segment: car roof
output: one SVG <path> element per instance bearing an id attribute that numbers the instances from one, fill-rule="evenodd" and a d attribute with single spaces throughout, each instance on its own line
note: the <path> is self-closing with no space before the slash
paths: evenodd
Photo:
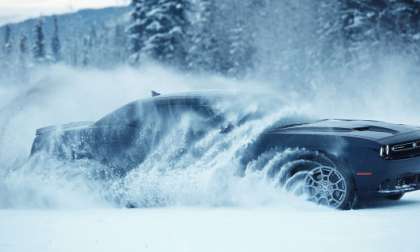
<path id="1" fill-rule="evenodd" d="M 166 94 L 159 94 L 159 95 L 148 98 L 136 100 L 138 101 L 159 100 L 170 100 L 183 99 L 204 98 L 216 98 L 218 97 L 223 98 L 227 97 L 232 96 L 235 92 L 231 90 L 203 90 L 201 91 L 197 91 L 181 92 Z M 156 91 L 151 91 L 154 92 Z"/>
<path id="2" fill-rule="evenodd" d="M 167 95 L 161 95 L 155 96 L 148 98 L 135 100 L 125 105 L 120 107 L 96 121 L 95 124 L 104 124 L 108 123 L 118 117 L 125 117 L 129 118 L 132 111 L 139 111 L 136 109 L 141 108 L 146 109 L 150 106 L 155 106 L 177 104 L 179 101 L 179 104 L 188 105 L 198 105 L 202 106 L 207 104 L 210 101 L 221 99 L 225 100 L 229 100 L 225 98 L 233 96 L 227 91 L 223 91 L 211 90 L 210 91 L 190 92 L 174 93 Z"/>

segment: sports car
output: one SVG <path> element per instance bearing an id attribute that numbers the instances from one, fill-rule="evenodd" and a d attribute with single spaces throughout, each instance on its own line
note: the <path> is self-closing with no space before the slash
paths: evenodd
<path id="1" fill-rule="evenodd" d="M 238 177 L 257 163 L 267 163 L 267 157 L 271 155 L 269 173 L 282 187 L 304 196 L 311 201 L 338 209 L 349 209 L 356 206 L 357 202 L 379 198 L 398 200 L 406 193 L 420 189 L 420 128 L 404 125 L 368 120 L 333 119 L 302 119 L 288 123 L 284 121 L 263 125 L 264 129 L 251 141 L 244 146 L 240 161 L 242 172 L 238 172 Z M 186 113 L 196 122 L 188 134 L 188 141 L 193 142 L 204 137 L 211 130 L 217 129 L 218 134 L 227 134 L 249 121 L 255 120 L 261 117 L 260 113 L 255 111 L 238 115 L 237 120 L 233 121 L 215 105 L 219 101 L 232 102 L 239 97 L 202 92 L 198 93 L 163 96 L 153 91 L 153 98 L 134 101 L 109 114 L 95 122 L 80 122 L 37 129 L 30 156 L 46 153 L 59 159 L 70 160 L 85 159 L 98 161 L 107 168 L 98 172 L 97 176 L 103 178 L 124 176 L 132 169 L 141 164 L 165 135 Z M 273 158 L 276 153 L 282 153 L 281 157 Z"/>

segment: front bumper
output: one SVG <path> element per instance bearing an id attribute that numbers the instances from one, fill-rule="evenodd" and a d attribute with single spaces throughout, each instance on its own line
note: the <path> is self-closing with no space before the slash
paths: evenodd
<path id="1" fill-rule="evenodd" d="M 377 194 L 386 195 L 398 194 L 419 190 L 420 188 L 420 175 L 418 174 L 419 175 L 414 175 L 402 177 L 394 179 L 387 179 L 378 186 Z"/>
<path id="2" fill-rule="evenodd" d="M 400 194 L 420 190 L 420 157 L 396 160 L 371 159 L 359 160 L 362 162 L 357 166 L 365 169 L 355 170 L 355 176 L 356 188 L 360 196 L 382 196 Z M 368 172 L 369 176 L 359 176 L 356 174 L 363 174 L 363 172 Z"/>

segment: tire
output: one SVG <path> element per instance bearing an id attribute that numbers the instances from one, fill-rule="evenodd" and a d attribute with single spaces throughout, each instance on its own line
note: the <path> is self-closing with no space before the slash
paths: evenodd
<path id="1" fill-rule="evenodd" d="M 396 201 L 400 200 L 404 195 L 404 193 L 399 193 L 401 194 L 397 194 L 389 195 L 385 196 L 385 199 Z"/>
<path id="2" fill-rule="evenodd" d="M 352 208 L 356 203 L 356 196 L 354 183 L 351 175 L 343 166 L 339 165 L 327 158 L 323 157 L 316 160 L 305 160 L 305 164 L 311 164 L 303 168 L 299 165 L 291 170 L 289 175 L 284 184 L 284 188 L 289 191 L 295 192 L 296 194 L 304 196 L 308 200 L 318 204 L 327 206 L 335 209 L 348 210 Z M 300 189 L 296 189 L 296 187 L 300 187 Z"/>
<path id="3" fill-rule="evenodd" d="M 350 177 L 341 169 L 337 167 L 320 166 L 309 171 L 307 176 L 305 179 L 305 192 L 308 196 L 308 199 L 322 205 L 325 205 L 336 209 L 347 210 L 351 209 L 355 198 L 354 185 Z M 317 178 L 317 180 L 313 179 Z"/>

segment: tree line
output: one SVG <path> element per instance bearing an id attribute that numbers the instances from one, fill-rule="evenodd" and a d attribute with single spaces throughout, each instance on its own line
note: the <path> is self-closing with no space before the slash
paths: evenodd
<path id="1" fill-rule="evenodd" d="M 25 69 L 40 65 L 60 63 L 82 67 L 94 67 L 105 68 L 123 64 L 137 66 L 153 61 L 185 71 L 215 73 L 238 78 L 257 71 L 276 72 L 288 76 L 292 79 L 301 78 L 302 73 L 310 73 L 323 68 L 327 69 L 341 65 L 348 67 L 357 67 L 361 63 L 373 64 L 378 54 L 392 52 L 407 55 L 419 62 L 420 20 L 420 2 L 405 0 L 345 0 L 335 1 L 321 0 L 317 1 L 307 0 L 286 1 L 262 0 L 132 0 L 128 13 L 124 14 L 125 18 L 115 17 L 115 21 L 108 25 L 90 24 L 90 29 L 81 35 L 68 32 L 62 32 L 61 27 L 73 25 L 60 20 L 60 17 L 53 17 L 52 28 L 47 33 L 42 16 L 34 23 L 31 34 L 18 35 L 13 39 L 13 30 L 9 24 L 4 29 L 1 58 L 4 66 L 13 61 L 16 69 Z"/>

